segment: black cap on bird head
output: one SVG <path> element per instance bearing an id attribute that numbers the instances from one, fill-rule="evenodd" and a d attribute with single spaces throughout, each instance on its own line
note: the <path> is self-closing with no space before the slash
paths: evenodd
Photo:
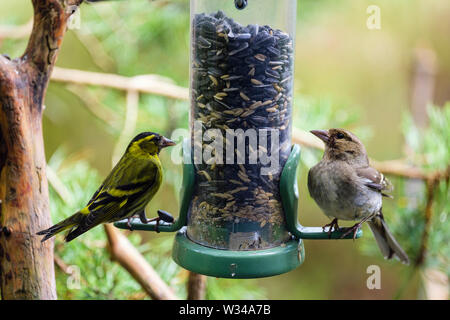
<path id="1" fill-rule="evenodd" d="M 351 132 L 343 129 L 331 129 L 327 130 L 315 130 L 309 131 L 323 141 L 325 145 L 325 149 L 324 158 L 335 159 L 350 161 L 356 160 L 361 161 L 368 161 L 366 151 L 364 146 L 360 140 Z"/>
<path id="2" fill-rule="evenodd" d="M 175 142 L 157 133 L 151 132 L 144 132 L 137 135 L 129 144 L 128 149 L 134 146 L 138 147 L 142 150 L 150 154 L 158 154 L 164 148 L 175 145 Z"/>

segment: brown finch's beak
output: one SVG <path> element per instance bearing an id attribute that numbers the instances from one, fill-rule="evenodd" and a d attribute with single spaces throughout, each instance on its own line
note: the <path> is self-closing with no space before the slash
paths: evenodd
<path id="1" fill-rule="evenodd" d="M 327 130 L 311 130 L 310 132 L 316 136 L 320 139 L 326 144 L 328 144 L 330 136 Z"/>
<path id="2" fill-rule="evenodd" d="M 176 145 L 176 143 L 169 139 L 163 136 L 162 136 L 160 140 L 159 145 L 160 149 L 167 147 Z"/>

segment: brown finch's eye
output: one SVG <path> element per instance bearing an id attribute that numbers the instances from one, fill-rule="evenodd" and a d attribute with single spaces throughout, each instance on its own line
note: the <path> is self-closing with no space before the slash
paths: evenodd
<path id="1" fill-rule="evenodd" d="M 344 134 L 342 133 L 337 133 L 336 137 L 337 139 L 341 139 L 345 138 Z"/>

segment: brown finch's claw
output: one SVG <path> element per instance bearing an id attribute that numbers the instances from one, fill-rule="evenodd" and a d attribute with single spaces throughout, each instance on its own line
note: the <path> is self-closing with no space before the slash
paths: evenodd
<path id="1" fill-rule="evenodd" d="M 322 227 L 323 231 L 325 231 L 325 228 L 328 227 L 329 227 L 328 234 L 329 239 L 331 239 L 332 230 L 333 231 L 335 231 L 339 229 L 338 220 L 339 219 L 335 218 L 330 222 L 332 223 L 327 224 Z"/>
<path id="2" fill-rule="evenodd" d="M 359 222 L 357 223 L 353 226 L 349 228 L 345 228 L 345 230 L 347 230 L 341 237 L 341 239 L 348 235 L 349 233 L 353 231 L 353 241 L 354 239 L 355 241 L 357 232 L 362 225 L 364 223 L 372 218 L 372 216 L 368 216 L 364 218 Z"/>
<path id="3" fill-rule="evenodd" d="M 346 236 L 352 232 L 353 232 L 353 241 L 354 239 L 355 241 L 357 232 L 361 226 L 362 223 L 360 222 L 349 228 L 345 228 L 345 230 L 347 230 L 341 237 L 341 239 L 345 238 Z"/>

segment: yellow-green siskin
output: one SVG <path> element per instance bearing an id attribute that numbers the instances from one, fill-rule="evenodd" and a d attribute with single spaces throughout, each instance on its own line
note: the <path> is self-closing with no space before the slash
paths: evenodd
<path id="1" fill-rule="evenodd" d="M 85 207 L 73 215 L 48 229 L 38 232 L 37 235 L 45 235 L 42 242 L 65 230 L 70 230 L 64 240 L 70 241 L 94 227 L 102 223 L 108 223 L 127 218 L 130 219 L 138 214 L 142 222 L 147 223 L 144 208 L 153 197 L 161 185 L 163 172 L 159 157 L 159 153 L 163 148 L 175 145 L 174 142 L 156 133 L 150 132 L 143 132 L 135 137 L 130 143 L 122 157 Z"/>

